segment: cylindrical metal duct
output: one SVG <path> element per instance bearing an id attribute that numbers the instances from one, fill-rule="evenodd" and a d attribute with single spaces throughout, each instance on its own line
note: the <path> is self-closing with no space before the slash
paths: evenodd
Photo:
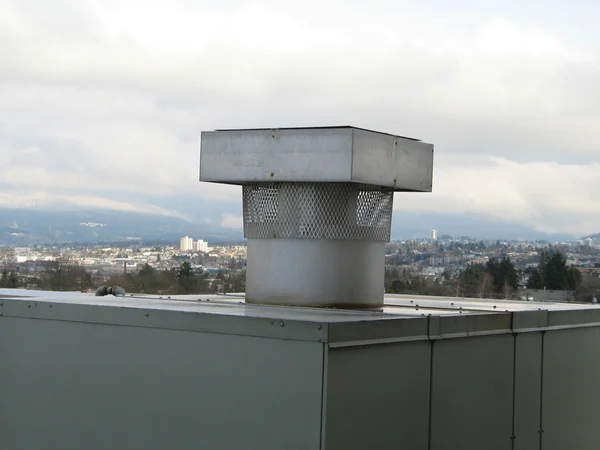
<path id="1" fill-rule="evenodd" d="M 352 183 L 298 183 L 283 182 L 246 184 L 243 188 L 244 231 L 248 241 L 248 262 L 246 292 L 246 301 L 256 303 L 313 306 L 374 307 L 381 306 L 383 299 L 384 247 L 390 236 L 393 190 L 385 187 Z"/>
<path id="2" fill-rule="evenodd" d="M 322 307 L 371 308 L 382 306 L 384 289 L 384 242 L 374 241 L 309 240 L 285 239 L 248 239 L 248 262 L 246 278 L 246 302 L 253 303 Z"/>

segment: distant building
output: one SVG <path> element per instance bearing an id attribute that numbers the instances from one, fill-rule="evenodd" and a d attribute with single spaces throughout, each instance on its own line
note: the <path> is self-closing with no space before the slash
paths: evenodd
<path id="1" fill-rule="evenodd" d="M 433 229 L 431 232 L 431 240 L 433 241 L 437 241 L 437 230 Z"/>
<path id="2" fill-rule="evenodd" d="M 185 235 L 180 241 L 180 251 L 188 251 L 208 253 L 208 243 L 203 240 L 199 240 L 195 241 L 191 238 Z"/>
<path id="3" fill-rule="evenodd" d="M 180 250 L 183 251 L 192 251 L 193 249 L 193 239 L 187 236 L 184 237 L 180 239 Z"/>
<path id="4" fill-rule="evenodd" d="M 207 253 L 208 251 L 208 244 L 206 241 L 202 240 L 198 240 L 193 243 L 193 251 Z"/>
<path id="5" fill-rule="evenodd" d="M 594 240 L 590 238 L 585 238 L 587 239 L 583 239 L 583 245 L 587 247 L 592 247 Z"/>

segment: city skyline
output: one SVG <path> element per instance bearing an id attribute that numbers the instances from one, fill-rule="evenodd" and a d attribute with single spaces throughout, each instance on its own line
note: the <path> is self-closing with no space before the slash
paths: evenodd
<path id="1" fill-rule="evenodd" d="M 395 241 L 385 244 L 385 280 L 386 292 L 419 295 L 440 295 L 480 297 L 484 294 L 530 300 L 546 298 L 539 291 L 544 283 L 548 283 L 548 300 L 577 301 L 592 301 L 600 291 L 600 240 L 591 243 L 585 240 L 571 243 L 480 241 L 460 237 L 453 239 L 443 235 L 436 241 L 430 239 Z M 176 285 L 177 275 L 182 270 L 198 276 L 196 288 L 203 292 L 223 289 L 223 282 L 215 279 L 225 280 L 239 291 L 243 291 L 248 248 L 245 244 L 219 245 L 209 248 L 207 252 L 183 249 L 178 245 L 192 239 L 186 236 L 177 244 L 162 244 L 141 242 L 87 245 L 59 245 L 36 247 L 0 247 L 0 269 L 2 276 L 0 287 L 19 287 L 29 289 L 87 290 L 90 285 L 113 285 L 126 286 L 129 293 L 138 290 L 191 289 L 192 285 Z M 544 265 L 551 255 L 568 279 L 563 279 Z M 502 277 L 510 277 L 510 287 L 501 282 Z M 492 278 L 485 276 L 483 271 L 490 272 Z M 546 273 L 546 278 L 540 278 L 540 272 Z M 65 276 L 55 276 L 60 270 Z"/>

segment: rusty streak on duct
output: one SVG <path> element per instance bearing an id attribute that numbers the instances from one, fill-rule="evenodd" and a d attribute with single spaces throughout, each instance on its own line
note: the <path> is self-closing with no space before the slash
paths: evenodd
<path id="1" fill-rule="evenodd" d="M 203 132 L 201 138 L 200 181 L 242 185 L 244 233 L 248 240 L 246 299 L 248 303 L 347 308 L 374 308 L 382 306 L 384 290 L 384 247 L 390 236 L 394 192 L 432 192 L 433 145 L 408 138 L 346 126 L 335 127 L 226 130 Z"/>

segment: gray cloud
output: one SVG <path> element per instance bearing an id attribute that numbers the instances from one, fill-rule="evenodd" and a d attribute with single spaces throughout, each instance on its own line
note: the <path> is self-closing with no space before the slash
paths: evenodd
<path id="1" fill-rule="evenodd" d="M 461 1 L 448 10 L 441 4 L 429 10 L 423 2 L 310 1 L 295 9 L 277 2 L 199 2 L 177 0 L 161 5 L 138 1 L 81 1 L 3 0 L 0 13 L 0 194 L 48 203 L 82 195 L 88 201 L 119 208 L 145 204 L 144 198 L 163 195 L 173 199 L 171 211 L 181 211 L 176 198 L 196 195 L 199 201 L 240 202 L 237 188 L 198 183 L 198 138 L 201 130 L 230 127 L 350 124 L 416 137 L 436 144 L 435 193 L 420 197 L 399 196 L 398 208 L 476 214 L 519 221 L 545 231 L 598 232 L 597 164 L 600 152 L 596 137 L 600 114 L 600 48 L 597 30 L 570 31 L 556 13 L 560 1 L 541 5 L 536 16 L 512 10 L 510 4 L 482 7 L 479 2 Z M 570 13 L 586 24 L 585 11 L 569 4 Z M 597 39 L 580 39 L 585 33 Z"/>

